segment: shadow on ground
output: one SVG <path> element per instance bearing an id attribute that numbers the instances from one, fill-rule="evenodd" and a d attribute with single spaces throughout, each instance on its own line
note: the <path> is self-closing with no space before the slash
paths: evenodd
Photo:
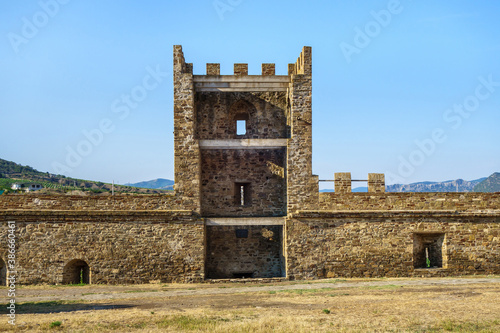
<path id="1" fill-rule="evenodd" d="M 16 313 L 21 314 L 32 314 L 55 313 L 69 312 L 82 311 L 97 310 L 120 309 L 135 307 L 134 305 L 120 304 L 105 304 L 101 303 L 97 304 L 87 303 L 70 302 L 66 301 L 49 301 L 45 302 L 27 302 L 16 304 Z"/>

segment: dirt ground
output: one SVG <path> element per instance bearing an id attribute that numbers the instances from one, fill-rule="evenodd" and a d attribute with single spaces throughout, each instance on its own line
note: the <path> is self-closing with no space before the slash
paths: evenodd
<path id="1" fill-rule="evenodd" d="M 100 285 L 72 286 L 21 286 L 16 293 L 16 326 L 10 325 L 5 314 L 0 321 L 0 331 L 130 332 L 378 332 L 500 332 L 500 276 L 483 277 L 403 279 L 338 279 L 268 283 L 260 281 L 212 284 L 164 284 L 108 286 Z M 7 288 L 1 287 L 0 293 L 7 295 Z M 4 296 L 4 310 L 9 299 Z"/>

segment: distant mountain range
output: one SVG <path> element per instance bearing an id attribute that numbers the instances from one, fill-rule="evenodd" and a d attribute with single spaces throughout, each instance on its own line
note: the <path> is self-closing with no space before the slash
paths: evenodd
<path id="1" fill-rule="evenodd" d="M 444 181 L 442 182 L 420 182 L 408 184 L 395 184 L 386 186 L 386 192 L 462 192 L 500 192 L 500 173 L 493 173 L 491 176 L 469 181 L 461 179 Z M 367 192 L 367 187 L 358 187 L 352 189 L 352 192 Z M 324 189 L 319 192 L 334 192 L 334 189 Z"/>
<path id="2" fill-rule="evenodd" d="M 419 182 L 405 185 L 401 184 L 397 184 L 386 186 L 386 191 L 389 192 L 473 192 L 476 185 L 488 178 L 484 177 L 479 179 L 468 181 L 461 179 L 444 181 L 442 182 Z"/>
<path id="3" fill-rule="evenodd" d="M 496 172 L 495 172 L 486 179 L 481 182 L 474 187 L 474 191 L 477 192 L 500 192 L 500 173 Z"/>
<path id="4" fill-rule="evenodd" d="M 116 193 L 135 193 L 142 194 L 167 193 L 167 191 L 161 189 L 126 186 L 101 182 L 78 179 L 67 177 L 63 175 L 56 175 L 46 172 L 41 172 L 31 167 L 22 165 L 2 159 L 0 159 L 0 191 L 7 192 L 20 192 L 31 184 L 40 184 L 43 188 L 36 193 L 58 194 L 62 193 L 81 194 L 79 195 L 95 194 L 106 194 L 113 191 Z M 19 184 L 22 190 L 11 190 L 13 184 Z"/>
<path id="5" fill-rule="evenodd" d="M 126 186 L 130 186 L 135 187 L 152 189 L 169 190 L 173 190 L 174 181 L 167 179 L 160 178 L 148 181 L 144 181 L 136 183 L 131 183 L 123 184 Z"/>

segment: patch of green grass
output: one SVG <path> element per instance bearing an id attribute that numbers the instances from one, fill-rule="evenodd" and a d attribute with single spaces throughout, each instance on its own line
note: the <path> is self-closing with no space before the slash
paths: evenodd
<path id="1" fill-rule="evenodd" d="M 89 284 L 83 283 L 80 283 L 76 284 L 68 284 L 64 286 L 71 287 L 75 287 L 86 286 Z"/>
<path id="2" fill-rule="evenodd" d="M 228 321 L 230 320 L 225 318 L 211 317 L 198 317 L 182 315 L 177 315 L 173 316 L 167 317 L 157 323 L 158 328 L 168 328 L 178 330 L 192 331 L 196 331 L 200 330 L 207 331 L 210 329 L 215 329 L 217 323 L 221 321 Z"/>
<path id="3" fill-rule="evenodd" d="M 136 329 L 141 329 L 146 328 L 147 324 L 148 323 L 142 322 L 138 322 L 140 323 L 136 323 L 128 325 L 126 326 L 128 327 Z"/>
<path id="4" fill-rule="evenodd" d="M 332 312 L 328 309 L 323 309 L 322 312 L 326 314 L 330 314 Z"/>
<path id="5" fill-rule="evenodd" d="M 103 323 L 96 324 L 98 328 L 102 328 L 108 330 L 121 330 L 123 328 L 121 324 L 112 322 L 114 323 L 101 324 Z"/>
<path id="6" fill-rule="evenodd" d="M 462 333 L 475 332 L 492 333 L 500 331 L 500 320 L 487 321 L 475 322 L 460 322 L 456 320 L 452 320 L 448 319 L 440 322 L 429 325 L 427 325 L 421 322 L 417 321 L 410 323 L 410 327 L 412 331 L 419 332 L 453 332 Z"/>
<path id="7" fill-rule="evenodd" d="M 161 290 L 127 290 L 129 291 L 124 291 L 124 293 L 136 293 L 151 292 L 158 292 Z"/>
<path id="8" fill-rule="evenodd" d="M 334 283 L 347 282 L 347 280 L 345 279 L 332 279 L 334 280 L 325 281 L 328 283 Z"/>
<path id="9" fill-rule="evenodd" d="M 388 284 L 390 285 L 373 286 L 365 286 L 361 288 L 372 289 L 393 289 L 400 288 L 404 287 L 400 285 L 396 285 Z"/>
<path id="10" fill-rule="evenodd" d="M 327 296 L 332 297 L 343 296 L 347 296 L 350 294 L 346 293 L 338 293 L 334 294 L 330 294 Z"/>
<path id="11" fill-rule="evenodd" d="M 292 293 L 301 295 L 305 293 L 317 293 L 324 292 L 329 290 L 333 290 L 333 288 L 319 288 L 315 289 L 288 289 L 276 291 L 279 292 Z"/>
<path id="12" fill-rule="evenodd" d="M 487 322 L 460 322 L 453 320 L 444 320 L 430 329 L 437 331 L 456 332 L 498 332 L 500 322 L 498 320 Z"/>
<path id="13" fill-rule="evenodd" d="M 62 324 L 62 322 L 60 321 L 53 321 L 55 322 L 51 322 L 49 327 L 52 328 L 60 327 Z"/>

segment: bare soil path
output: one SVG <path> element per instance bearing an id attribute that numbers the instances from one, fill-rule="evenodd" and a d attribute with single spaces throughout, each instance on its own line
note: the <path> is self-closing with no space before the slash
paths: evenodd
<path id="1" fill-rule="evenodd" d="M 486 277 L 476 278 L 433 278 L 411 279 L 405 278 L 379 279 L 336 279 L 305 281 L 287 281 L 269 285 L 252 282 L 245 284 L 240 283 L 208 284 L 178 284 L 156 285 L 138 285 L 116 286 L 94 285 L 71 287 L 53 287 L 47 286 L 25 287 L 18 290 L 16 302 L 69 301 L 77 300 L 92 301 L 145 298 L 204 295 L 214 295 L 291 290 L 324 289 L 363 287 L 404 286 L 435 286 L 458 285 L 489 283 L 500 283 L 500 277 Z"/>

